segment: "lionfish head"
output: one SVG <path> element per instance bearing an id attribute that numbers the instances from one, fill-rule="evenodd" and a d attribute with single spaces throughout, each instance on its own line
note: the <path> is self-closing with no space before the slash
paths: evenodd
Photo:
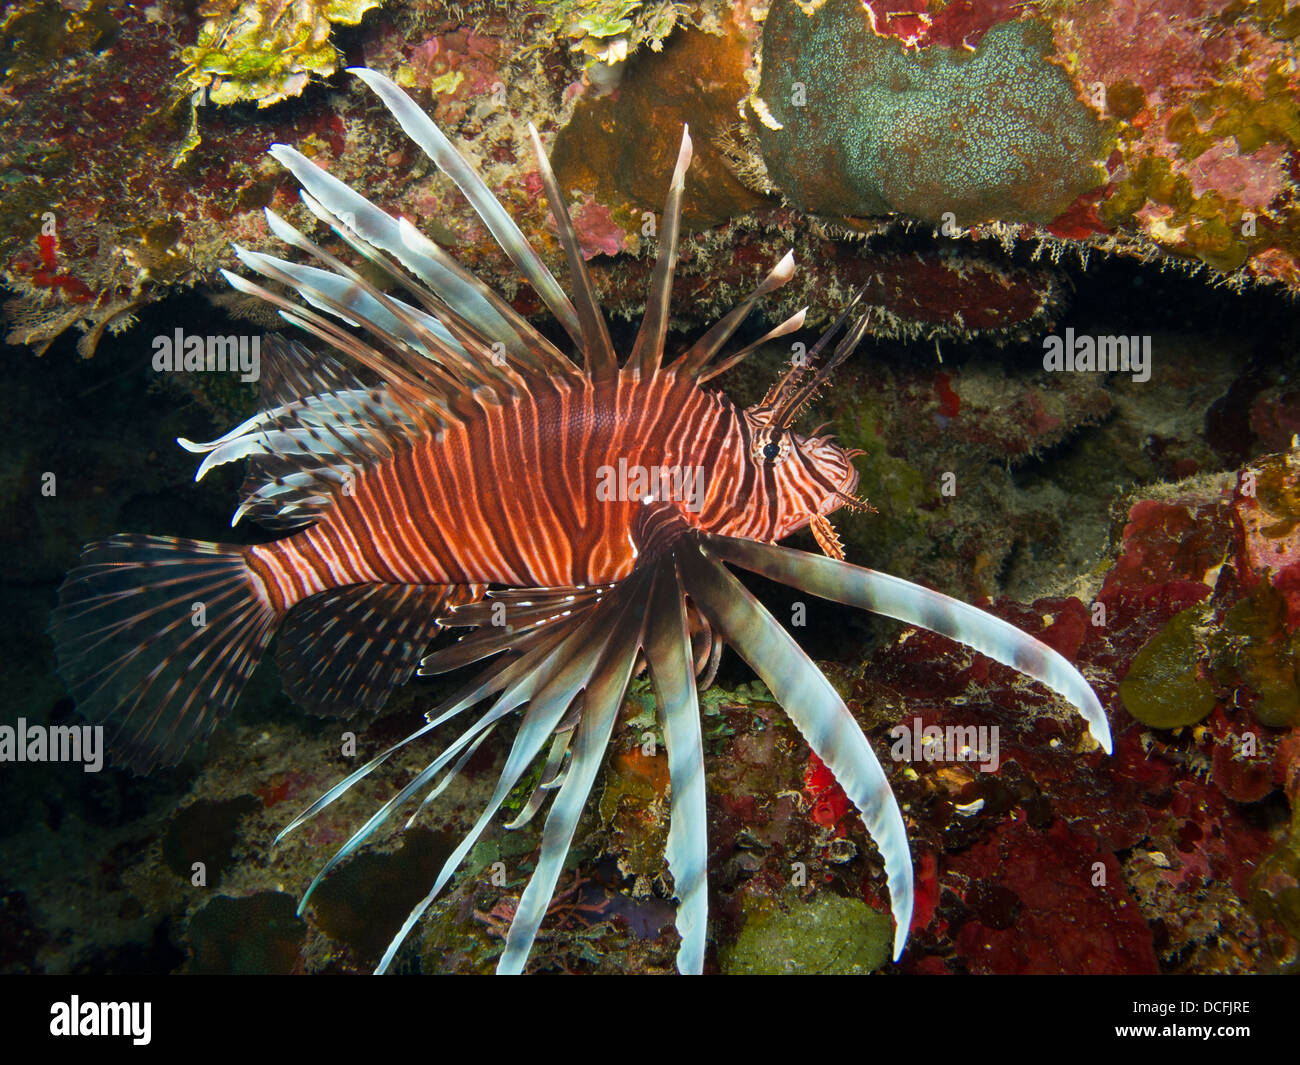
<path id="1" fill-rule="evenodd" d="M 853 495 L 860 477 L 851 459 L 862 452 L 848 450 L 839 446 L 830 435 L 803 436 L 791 430 L 774 428 L 757 408 L 751 408 L 743 413 L 750 432 L 751 445 L 745 461 L 757 468 L 758 476 L 769 479 L 772 505 L 763 516 L 762 533 L 751 538 L 777 542 L 805 527 L 816 517 L 829 515 L 842 506 L 859 507 L 863 504 Z M 749 503 L 745 514 L 720 532 L 734 535 L 733 528 L 755 528 L 754 515 L 748 512 L 766 509 L 766 496 Z"/>
<path id="2" fill-rule="evenodd" d="M 849 319 L 862 295 L 861 290 L 830 329 L 826 331 L 809 353 L 798 347 L 789 367 L 761 401 L 743 412 L 751 445 L 745 461 L 752 463 L 769 491 L 752 505 L 765 506 L 772 499 L 765 535 L 753 538 L 778 541 L 813 522 L 816 530 L 820 524 L 815 521 L 846 505 L 853 509 L 867 509 L 865 502 L 853 496 L 860 477 L 851 460 L 864 452 L 839 446 L 831 435 L 818 435 L 819 429 L 804 437 L 791 428 L 797 417 L 821 391 L 840 362 L 856 347 L 869 325 L 869 315 L 860 314 L 827 359 L 823 355 L 831 340 Z"/>

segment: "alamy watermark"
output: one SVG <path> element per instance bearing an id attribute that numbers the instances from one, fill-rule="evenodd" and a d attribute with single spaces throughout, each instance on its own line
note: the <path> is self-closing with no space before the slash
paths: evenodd
<path id="1" fill-rule="evenodd" d="M 148 1045 L 151 1041 L 151 1002 L 122 1001 L 118 1002 L 82 1001 L 78 995 L 72 995 L 69 1000 L 51 1003 L 50 1036 L 68 1036 L 81 1037 L 94 1036 L 129 1037 L 134 1045 Z"/>
<path id="2" fill-rule="evenodd" d="M 622 501 L 644 502 L 667 501 L 682 503 L 687 511 L 698 513 L 703 507 L 705 494 L 704 467 L 671 465 L 645 466 L 630 463 L 624 458 L 620 458 L 615 466 L 601 465 L 597 471 L 596 499 L 601 502 Z"/>
<path id="3" fill-rule="evenodd" d="M 992 772 L 998 769 L 1000 745 L 999 726 L 924 725 L 921 718 L 915 717 L 911 726 L 903 723 L 895 726 L 888 732 L 893 742 L 890 748 L 890 755 L 895 761 L 920 762 L 977 762 L 980 772 Z"/>
<path id="4" fill-rule="evenodd" d="M 20 717 L 15 725 L 0 725 L 0 762 L 82 762 L 84 772 L 100 772 L 104 763 L 103 725 L 56 726 L 29 725 L 24 717 Z"/>
<path id="5" fill-rule="evenodd" d="M 152 342 L 153 351 L 152 367 L 157 372 L 237 372 L 243 382 L 257 381 L 260 377 L 260 336 L 234 335 L 227 336 L 187 334 L 178 326 L 172 335 L 157 335 Z"/>
<path id="6" fill-rule="evenodd" d="M 1053 334 L 1044 338 L 1043 368 L 1050 372 L 1127 372 L 1132 374 L 1132 381 L 1139 383 L 1149 381 L 1151 370 L 1151 336 L 1076 335 L 1073 327 L 1067 327 L 1064 337 Z"/>

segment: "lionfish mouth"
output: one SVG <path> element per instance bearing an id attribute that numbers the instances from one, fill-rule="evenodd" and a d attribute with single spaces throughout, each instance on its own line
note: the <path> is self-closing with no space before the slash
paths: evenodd
<path id="1" fill-rule="evenodd" d="M 645 506 L 644 551 L 622 581 L 584 587 L 482 589 L 374 584 L 334 588 L 332 624 L 372 620 L 382 639 L 351 629 L 337 644 L 358 656 L 340 675 L 402 683 L 417 661 L 426 676 L 477 663 L 482 670 L 410 735 L 340 781 L 287 826 L 281 838 L 333 803 L 379 767 L 446 722 L 478 707 L 474 722 L 375 812 L 325 864 L 302 897 L 300 914 L 320 882 L 406 804 L 423 795 L 407 825 L 450 784 L 499 725 L 518 723 L 501 774 L 488 803 L 388 946 L 376 971 L 386 972 L 409 932 L 443 890 L 524 776 L 540 764 L 540 781 L 512 827 L 520 827 L 547 806 L 539 856 L 509 928 L 498 972 L 522 972 L 550 901 L 633 676 L 644 667 L 657 700 L 670 773 L 670 823 L 665 853 L 677 900 L 680 971 L 701 972 L 707 940 L 707 815 L 698 677 L 709 681 L 724 642 L 749 663 L 853 802 L 884 863 L 899 958 L 912 920 L 913 874 L 905 823 L 886 774 L 858 723 L 820 669 L 728 567 L 742 568 L 816 596 L 939 632 L 1038 680 L 1077 707 L 1098 745 L 1112 749 L 1104 710 L 1084 677 L 1054 649 L 984 611 L 900 579 L 846 563 L 824 516 L 811 517 L 830 558 L 691 528 L 670 505 Z M 559 188 L 534 130 L 538 163 L 574 285 L 572 302 L 485 184 L 423 111 L 386 77 L 355 69 L 411 137 L 457 185 L 581 351 L 580 369 L 437 245 L 284 145 L 271 151 L 301 181 L 305 205 L 374 266 L 415 295 L 417 306 L 388 295 L 268 211 L 272 231 L 322 264 L 310 267 L 237 248 L 243 264 L 299 293 L 310 309 L 232 273 L 230 283 L 279 307 L 282 315 L 383 378 L 382 388 L 365 387 L 336 360 L 281 343 L 272 346 L 286 361 L 274 405 L 215 442 L 185 445 L 210 454 L 201 468 L 249 457 L 266 480 L 247 489 L 240 511 L 292 528 L 319 519 L 356 470 L 435 437 L 443 426 L 540 382 L 645 381 L 661 374 L 699 386 L 745 355 L 717 356 L 755 301 L 792 276 L 792 258 L 784 258 L 754 293 L 669 366 L 662 366 L 683 185 L 692 150 L 685 135 L 664 210 L 659 251 L 641 333 L 621 367 L 615 355 Z M 249 568 L 250 549 L 160 538 L 122 538 L 91 545 L 63 587 L 54 627 L 61 668 L 84 711 L 121 720 L 137 769 L 173 760 L 230 705 L 281 621 Z M 851 305 L 839 319 L 846 333 L 808 380 L 793 371 L 770 393 L 769 425 L 783 431 L 867 330 Z M 143 622 L 205 595 L 236 630 L 209 626 L 213 636 L 171 620 L 155 642 L 178 652 L 155 669 L 134 656 Z M 419 659 L 439 622 L 471 629 L 460 641 Z M 307 650 L 327 651 L 322 637 L 298 623 L 293 634 Z M 293 682 L 319 698 L 321 682 L 307 665 Z M 489 337 L 504 336 L 510 357 L 504 367 L 490 357 Z M 850 473 L 834 501 L 855 505 L 856 474 Z M 377 338 L 372 347 L 317 311 Z M 777 337 L 802 325 L 802 311 L 767 335 Z M 117 657 L 102 669 L 86 663 L 106 648 Z M 156 581 L 142 597 L 132 582 L 141 574 Z M 164 704 L 151 711 L 144 696 L 161 691 Z"/>

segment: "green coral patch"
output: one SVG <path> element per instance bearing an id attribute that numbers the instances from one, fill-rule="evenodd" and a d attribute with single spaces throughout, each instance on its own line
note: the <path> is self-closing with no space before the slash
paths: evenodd
<path id="1" fill-rule="evenodd" d="M 1224 680 L 1230 683 L 1245 683 L 1257 694 L 1252 710 L 1259 723 L 1268 727 L 1285 728 L 1300 722 L 1300 678 L 1297 674 L 1297 664 L 1300 660 L 1300 631 L 1288 634 L 1285 624 L 1285 603 L 1281 594 L 1266 584 L 1261 584 L 1246 598 L 1238 602 L 1228 611 L 1219 636 L 1223 644 L 1217 661 Z"/>
<path id="2" fill-rule="evenodd" d="M 1077 97 L 1066 74 L 1047 60 L 1052 38 L 1045 26 L 1031 19 L 1000 23 L 988 31 L 975 52 L 936 46 L 909 53 L 898 41 L 872 33 L 856 0 L 829 0 L 809 17 L 794 0 L 777 0 L 765 22 L 761 81 L 755 107 L 764 163 L 773 182 L 799 208 L 832 215 L 879 215 L 895 211 L 938 223 L 950 211 L 962 225 L 995 219 L 1048 222 L 1103 180 L 1098 163 L 1108 143 L 1106 128 Z"/>
<path id="3" fill-rule="evenodd" d="M 572 50 L 587 57 L 588 66 L 598 63 L 616 64 L 623 61 L 645 44 L 655 51 L 661 50 L 665 39 L 677 25 L 695 25 L 695 5 L 666 1 L 648 3 L 637 0 L 540 0 L 539 8 L 546 13 L 548 31 L 560 38 L 567 39 Z"/>
<path id="4" fill-rule="evenodd" d="M 1251 907 L 1259 917 L 1280 923 L 1294 936 L 1300 937 L 1300 803 L 1293 808 L 1289 832 L 1275 850 L 1265 858 L 1252 878 L 1249 895 Z"/>
<path id="5" fill-rule="evenodd" d="M 1198 723 L 1212 711 L 1216 703 L 1213 683 L 1200 675 L 1199 663 L 1202 652 L 1197 630 L 1206 623 L 1205 608 L 1198 606 L 1186 609 L 1175 615 L 1164 628 L 1147 642 L 1138 653 L 1120 687 L 1121 698 L 1129 713 L 1144 724 L 1158 728 L 1173 728 Z"/>
<path id="6" fill-rule="evenodd" d="M 893 932 L 891 917 L 859 901 L 824 893 L 809 902 L 798 902 L 785 911 L 769 900 L 745 902 L 746 923 L 735 944 L 722 950 L 721 965 L 727 974 L 764 975 L 789 974 L 869 974 L 889 961 Z"/>
<path id="7" fill-rule="evenodd" d="M 202 9 L 208 17 L 202 26 L 195 45 L 182 51 L 190 84 L 218 105 L 253 100 L 262 108 L 302 92 L 311 74 L 327 77 L 337 70 L 337 53 L 329 39 L 333 24 L 356 25 L 366 12 L 381 5 L 382 0 L 347 0 L 259 3 L 218 0 Z"/>

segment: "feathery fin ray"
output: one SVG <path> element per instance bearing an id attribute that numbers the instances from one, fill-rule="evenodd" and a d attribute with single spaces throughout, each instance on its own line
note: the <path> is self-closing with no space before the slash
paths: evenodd
<path id="1" fill-rule="evenodd" d="M 573 306 L 563 289 L 528 242 L 516 224 L 475 170 L 458 152 L 442 131 L 414 101 L 387 77 L 367 68 L 356 67 L 348 70 L 361 79 L 377 94 L 405 131 L 427 155 L 462 191 L 507 255 L 533 286 L 556 318 L 575 341 L 581 343 L 583 338 Z"/>
<path id="2" fill-rule="evenodd" d="M 794 276 L 794 252 L 787 252 L 753 292 L 739 303 L 671 364 L 671 368 L 686 375 L 698 376 L 731 337 L 759 300 L 785 284 Z"/>
<path id="3" fill-rule="evenodd" d="M 376 970 L 377 975 L 385 972 L 405 937 L 438 895 L 468 854 L 519 780 L 563 719 L 573 700 L 590 682 L 608 644 L 608 631 L 602 611 L 592 610 L 590 614 L 565 627 L 566 631 L 551 647 L 552 652 L 525 677 L 502 694 L 493 712 L 505 705 L 528 705 L 495 790 L 480 818 L 448 858 L 430 891 L 413 909 L 389 945 Z M 617 602 L 617 597 L 613 594 L 601 603 L 608 609 Z"/>
<path id="4" fill-rule="evenodd" d="M 686 974 L 702 973 L 707 927 L 707 812 L 702 730 L 688 622 L 680 580 L 674 568 L 657 573 L 646 620 L 646 657 L 663 727 L 671 783 L 669 831 L 665 851 L 678 902 L 676 925 L 681 941 L 677 958 L 679 972 Z"/>
<path id="5" fill-rule="evenodd" d="M 578 242 L 573 222 L 536 128 L 530 122 L 529 131 L 536 155 L 543 185 L 555 220 L 573 284 L 581 334 L 579 347 L 585 357 L 587 373 L 596 380 L 609 378 L 617 374 L 619 368 L 606 323 Z"/>
<path id="6" fill-rule="evenodd" d="M 496 971 L 503 974 L 521 973 L 555 889 L 579 819 L 607 749 L 641 641 L 645 617 L 637 607 L 649 574 L 644 573 L 628 578 L 609 608 L 619 610 L 608 636 L 604 640 L 599 665 L 587 685 L 583 711 L 577 727 L 571 763 L 545 822 L 539 860 L 516 909 Z"/>
<path id="7" fill-rule="evenodd" d="M 374 714 L 381 710 L 393 689 L 406 683 L 414 673 L 418 660 L 458 603 L 470 600 L 486 591 L 483 586 L 358 584 L 320 592 L 296 604 L 283 622 L 275 656 L 285 691 L 296 704 L 320 716 L 345 716 L 359 710 Z"/>
<path id="8" fill-rule="evenodd" d="M 110 726 L 108 748 L 113 760 L 144 774 L 160 764 L 176 764 L 190 744 L 207 736 L 236 700 L 275 632 L 280 616 L 265 602 L 242 547 L 166 537 L 121 535 L 85 546 L 78 565 L 62 583 L 49 630 L 56 646 L 59 671 L 83 716 Z"/>
<path id="9" fill-rule="evenodd" d="M 864 733 L 827 679 L 783 627 L 762 606 L 753 595 L 705 549 L 681 551 L 680 564 L 686 592 L 728 642 L 758 674 L 816 754 L 823 761 L 859 811 L 884 863 L 895 927 L 894 958 L 900 957 L 910 928 L 913 900 L 913 870 L 905 824 L 888 780 Z"/>
<path id="10" fill-rule="evenodd" d="M 665 203 L 659 234 L 659 249 L 641 326 L 626 365 L 636 375 L 649 376 L 660 366 L 667 334 L 672 282 L 677 262 L 681 210 L 686 174 L 693 156 L 693 147 L 688 128 L 684 126 L 681 144 Z"/>
<path id="11" fill-rule="evenodd" d="M 1084 718 L 1094 739 L 1109 754 L 1113 748 L 1106 714 L 1090 685 L 1070 662 L 1048 645 L 988 612 L 903 579 L 806 552 L 734 538 L 706 535 L 703 540 L 714 555 L 768 578 L 824 598 L 871 611 L 945 635 L 1039 681 L 1071 702 Z"/>
<path id="12" fill-rule="evenodd" d="M 350 232 L 374 247 L 390 254 L 405 268 L 485 333 L 498 337 L 514 351 L 524 351 L 529 334 L 522 335 L 502 309 L 501 301 L 481 282 L 429 241 L 424 249 L 411 248 L 406 242 L 399 222 L 372 204 L 365 197 L 289 146 L 276 143 L 268 153 L 289 170 L 304 188 L 304 204 L 346 238 Z"/>

